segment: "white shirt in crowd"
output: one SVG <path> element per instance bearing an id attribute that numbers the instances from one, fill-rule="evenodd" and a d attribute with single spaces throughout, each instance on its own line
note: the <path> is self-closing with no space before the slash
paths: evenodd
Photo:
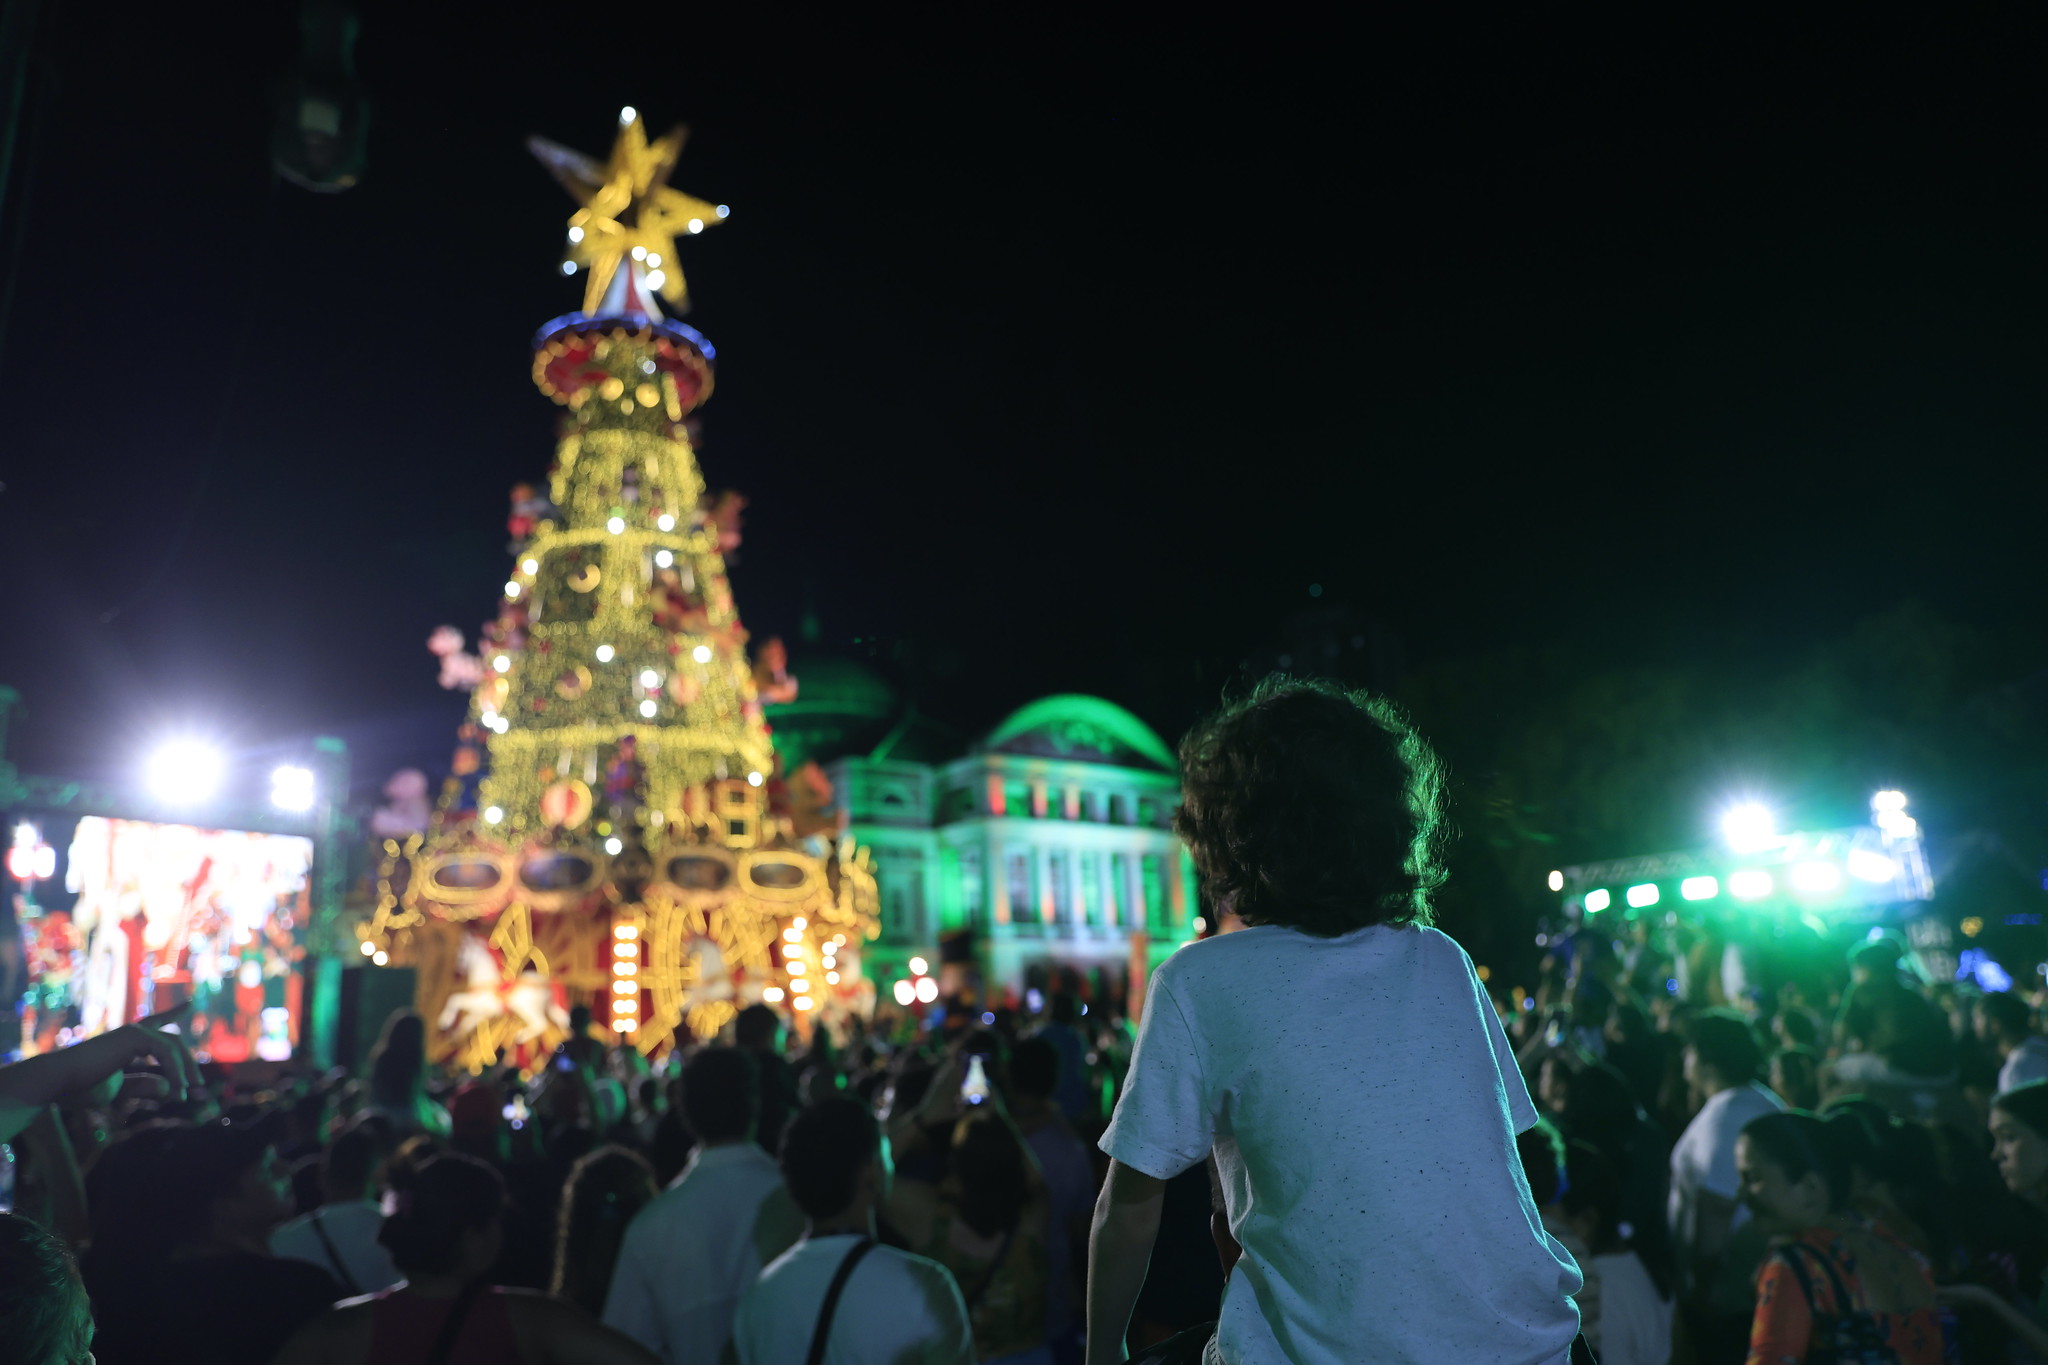
<path id="1" fill-rule="evenodd" d="M 1588 1340 L 1602 1365 L 1668 1365 L 1672 1348 L 1673 1305 L 1660 1295 L 1650 1275 L 1635 1252 L 1626 1250 L 1616 1253 L 1592 1256 L 1583 1262 L 1589 1284 L 1598 1284 L 1600 1310 L 1599 1341 Z"/>
<path id="2" fill-rule="evenodd" d="M 2020 1085 L 2048 1078 L 2048 1038 L 2030 1034 L 2008 1054 L 2001 1067 L 1998 1078 L 1998 1093 L 2002 1094 Z"/>
<path id="3" fill-rule="evenodd" d="M 1516 1152 L 1515 1135 L 1538 1120 L 1506 1038 L 1464 950 L 1435 929 L 1375 926 L 1324 939 L 1279 926 L 1261 926 L 1195 943 L 1171 956 L 1153 976 L 1126 1087 L 1101 1147 L 1119 1163 L 1167 1180 L 1215 1154 L 1241 1258 L 1226 1284 L 1216 1344 L 1230 1365 L 1317 1365 L 1358 1362 L 1562 1363 L 1577 1333 L 1580 1274 L 1566 1250 L 1543 1230 Z"/>
<path id="4" fill-rule="evenodd" d="M 785 1190 L 779 1166 L 755 1142 L 747 1141 L 698 1149 L 674 1183 L 631 1222 L 625 1235 L 603 1313 L 604 1323 L 636 1339 L 671 1365 L 716 1365 L 731 1338 L 736 1306 L 763 1266 L 802 1232 L 802 1219 Z"/>
<path id="5" fill-rule="evenodd" d="M 1784 1110 L 1785 1104 L 1765 1086 L 1754 1082 L 1718 1092 L 1707 1100 L 1673 1147 L 1670 1160 L 1671 1182 L 1666 1206 L 1673 1240 L 1682 1257 L 1696 1243 L 1699 1196 L 1703 1191 L 1731 1201 L 1738 1197 L 1739 1181 L 1734 1147 L 1742 1128 L 1753 1118 Z M 1748 1220 L 1748 1209 L 1737 1206 L 1731 1226 L 1740 1227 Z"/>
<path id="6" fill-rule="evenodd" d="M 934 1261 L 877 1244 L 856 1265 L 837 1303 L 827 1343 L 824 1365 L 971 1365 L 975 1358 L 972 1331 L 962 1296 L 950 1272 Z M 797 1365 L 806 1360 L 826 1294 L 840 1266 L 860 1239 L 851 1233 L 803 1240 L 768 1266 L 740 1303 L 733 1338 L 740 1365 Z"/>
<path id="7" fill-rule="evenodd" d="M 377 1239 L 383 1217 L 380 1205 L 367 1199 L 326 1205 L 283 1224 L 272 1233 L 269 1244 L 272 1255 L 313 1263 L 332 1275 L 349 1296 L 376 1292 L 393 1286 L 403 1278 Z"/>

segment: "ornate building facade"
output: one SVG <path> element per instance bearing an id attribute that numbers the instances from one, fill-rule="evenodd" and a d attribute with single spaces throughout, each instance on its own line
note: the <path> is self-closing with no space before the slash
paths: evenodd
<path id="1" fill-rule="evenodd" d="M 1180 791 L 1174 754 L 1148 726 L 1122 707 L 1093 696 L 1059 694 L 1024 706 L 955 757 L 911 716 L 897 718 L 880 737 L 825 762 L 851 840 L 869 851 L 881 898 L 881 937 L 868 948 L 868 975 L 881 987 L 905 977 L 914 958 L 924 958 L 949 994 L 965 986 L 986 1001 L 1060 985 L 1097 999 L 1139 998 L 1152 967 L 1199 931 L 1192 863 L 1170 827 Z M 843 665 L 845 688 L 819 688 L 805 712 L 768 708 L 780 744 L 838 748 L 873 731 L 894 702 L 880 680 Z M 807 677 L 821 670 L 800 660 Z"/>

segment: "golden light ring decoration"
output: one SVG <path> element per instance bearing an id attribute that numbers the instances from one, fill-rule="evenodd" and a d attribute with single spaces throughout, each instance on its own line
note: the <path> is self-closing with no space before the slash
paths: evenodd
<path id="1" fill-rule="evenodd" d="M 707 907 L 721 903 L 729 898 L 739 878 L 739 860 L 729 851 L 719 846 L 678 843 L 665 848 L 659 857 L 650 890 L 657 890 L 680 905 Z M 712 880 L 702 876 L 704 868 L 715 867 L 723 874 Z M 680 868 L 676 864 L 685 862 L 697 866 Z M 679 873 L 694 879 L 685 880 Z"/>
<path id="2" fill-rule="evenodd" d="M 817 860 L 795 850 L 775 849 L 747 850 L 740 855 L 739 870 L 742 887 L 749 897 L 783 906 L 810 900 L 824 885 L 823 869 Z M 796 873 L 796 880 L 786 879 L 789 872 Z M 763 880 L 763 873 L 770 873 L 767 879 Z"/>
<path id="3" fill-rule="evenodd" d="M 407 909 L 418 910 L 429 907 L 442 918 L 460 920 L 489 916 L 502 910 L 512 897 L 515 887 L 515 864 L 507 850 L 471 845 L 432 853 L 418 861 L 403 899 Z M 481 881 L 481 870 L 487 868 L 496 874 L 487 884 Z M 466 867 L 473 870 L 448 875 L 452 870 Z"/>

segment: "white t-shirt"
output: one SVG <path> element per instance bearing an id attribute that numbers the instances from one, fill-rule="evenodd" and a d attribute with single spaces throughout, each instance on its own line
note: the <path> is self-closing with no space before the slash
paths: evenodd
<path id="1" fill-rule="evenodd" d="M 1600 1340 L 1591 1344 L 1601 1365 L 1667 1365 L 1672 1351 L 1672 1305 L 1658 1293 L 1655 1284 L 1633 1250 L 1589 1257 L 1585 1265 L 1589 1284 L 1598 1284 L 1600 1297 Z"/>
<path id="2" fill-rule="evenodd" d="M 934 1261 L 879 1245 L 866 1252 L 846 1283 L 836 1307 L 825 1354 L 825 1365 L 971 1365 L 975 1358 L 972 1331 L 962 1296 L 949 1271 Z M 842 1262 L 860 1239 L 848 1233 L 803 1240 L 768 1266 L 740 1302 L 732 1337 L 741 1365 L 798 1365 L 806 1360 L 824 1299 Z"/>
<path id="3" fill-rule="evenodd" d="M 1684 1257 L 1697 1240 L 1698 1195 L 1704 1191 L 1733 1201 L 1740 1191 L 1734 1146 L 1742 1128 L 1754 1118 L 1786 1108 L 1774 1093 L 1755 1082 L 1719 1092 L 1707 1100 L 1671 1150 L 1671 1180 L 1667 1210 L 1674 1244 Z M 1739 1227 L 1747 1221 L 1748 1210 L 1738 1205 L 1731 1226 Z"/>
<path id="4" fill-rule="evenodd" d="M 1998 1075 L 1998 1093 L 2002 1094 L 2020 1085 L 2048 1078 L 2048 1039 L 2037 1035 L 2030 1035 L 2007 1055 Z"/>
<path id="5" fill-rule="evenodd" d="M 735 1310 L 765 1262 L 784 1251 L 803 1225 L 788 1197 L 778 1164 L 751 1140 L 739 1143 L 698 1149 L 675 1182 L 634 1218 L 624 1237 L 603 1312 L 603 1321 L 659 1354 L 668 1365 L 716 1365 L 732 1335 Z M 779 1220 L 771 1203 L 789 1203 L 789 1219 Z M 776 1223 L 787 1228 L 778 1239 Z"/>
<path id="6" fill-rule="evenodd" d="M 1516 1152 L 1514 1136 L 1538 1120 L 1506 1039 L 1463 949 L 1435 929 L 1368 927 L 1332 939 L 1265 925 L 1195 943 L 1169 957 L 1152 979 L 1127 1085 L 1101 1146 L 1114 1159 L 1155 1178 L 1167 1179 L 1215 1154 L 1241 1258 L 1226 1285 L 1216 1343 L 1229 1365 L 1351 1365 L 1357 1361 L 1535 1365 L 1564 1359 L 1579 1327 L 1571 1296 L 1582 1280 L 1568 1253 L 1543 1230 Z"/>
<path id="7" fill-rule="evenodd" d="M 403 1278 L 377 1239 L 383 1219 L 380 1204 L 364 1200 L 326 1205 L 281 1225 L 271 1235 L 269 1245 L 274 1256 L 309 1262 L 327 1271 L 350 1296 L 373 1293 L 392 1287 Z"/>

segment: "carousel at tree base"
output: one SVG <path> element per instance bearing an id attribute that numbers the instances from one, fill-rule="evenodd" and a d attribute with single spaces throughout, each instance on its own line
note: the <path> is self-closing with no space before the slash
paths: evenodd
<path id="1" fill-rule="evenodd" d="M 443 685 L 472 690 L 453 765 L 426 833 L 383 843 L 374 916 L 358 929 L 361 953 L 378 966 L 412 967 L 433 1061 L 476 1070 L 503 1058 L 530 1067 L 566 1036 L 574 1003 L 648 1055 L 668 1050 L 686 1033 L 708 1038 L 755 1001 L 786 1007 L 800 1028 L 873 1007 L 861 950 L 878 932 L 876 884 L 867 853 L 845 837 L 829 783 L 813 763 L 784 774 L 761 706 L 796 697 L 779 641 L 764 640 L 752 662 L 725 568 L 739 538 L 737 494 L 707 495 L 686 422 L 712 390 L 714 349 L 698 332 L 664 315 L 658 299 L 687 306 L 674 240 L 720 222 L 727 211 L 667 186 L 685 132 L 650 141 L 630 108 L 605 163 L 535 138 L 532 149 L 582 205 L 570 221 L 564 275 L 586 274 L 584 308 L 546 325 L 535 340 L 534 382 L 567 411 L 547 494 L 514 489 L 513 571 L 475 655 L 453 627 L 435 632 Z"/>

